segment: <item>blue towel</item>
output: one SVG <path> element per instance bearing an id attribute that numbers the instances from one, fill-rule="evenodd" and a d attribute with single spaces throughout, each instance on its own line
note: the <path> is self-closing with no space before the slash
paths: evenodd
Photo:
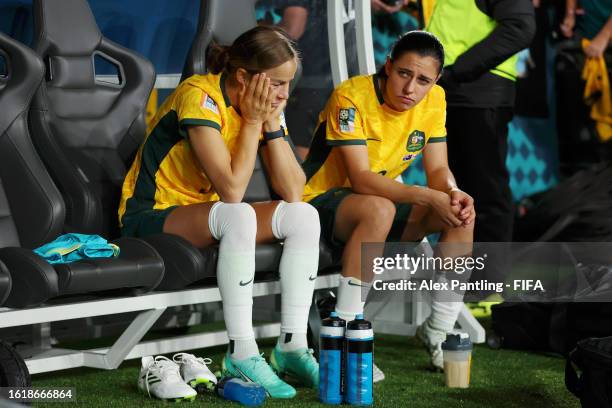
<path id="1" fill-rule="evenodd" d="M 97 235 L 87 235 L 83 234 L 69 233 L 58 237 L 57 239 L 34 250 L 35 253 L 42 257 L 50 264 L 63 263 L 68 263 L 89 258 L 117 257 L 119 254 L 119 246 L 107 242 L 107 240 Z"/>

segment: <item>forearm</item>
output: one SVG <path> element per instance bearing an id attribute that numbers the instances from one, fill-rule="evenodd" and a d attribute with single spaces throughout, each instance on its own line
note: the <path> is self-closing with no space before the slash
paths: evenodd
<path id="1" fill-rule="evenodd" d="M 355 193 L 369 195 L 375 195 L 387 198 L 392 201 L 398 203 L 407 203 L 427 206 L 430 202 L 431 189 L 418 186 L 406 185 L 370 171 L 361 171 L 354 182 L 352 182 L 352 189 Z"/>
<path id="2" fill-rule="evenodd" d="M 452 173 L 448 167 L 442 167 L 437 169 L 429 174 L 427 174 L 427 179 L 429 188 L 440 191 L 448 193 L 452 189 L 457 188 L 457 184 L 454 177 Z"/>
<path id="3" fill-rule="evenodd" d="M 607 21 L 606 23 L 597 35 L 598 37 L 602 36 L 601 37 L 609 41 L 612 36 L 612 16 L 610 16 Z"/>
<path id="4" fill-rule="evenodd" d="M 566 15 L 571 14 L 575 14 L 576 6 L 576 0 L 566 0 L 566 4 L 565 11 Z"/>
<path id="5" fill-rule="evenodd" d="M 241 202 L 250 179 L 252 175 L 257 154 L 259 142 L 257 135 L 261 133 L 261 124 L 250 124 L 245 122 L 242 125 L 239 133 L 236 151 L 232 155 L 230 164 L 231 168 L 231 175 L 228 183 L 230 192 L 227 201 L 237 202 Z"/>
<path id="6" fill-rule="evenodd" d="M 301 167 L 295 158 L 289 144 L 282 138 L 278 138 L 272 140 L 267 143 L 265 149 L 267 149 L 269 174 L 271 184 L 274 191 L 284 200 L 288 202 L 294 202 L 301 201 L 306 181 L 305 175 Z"/>

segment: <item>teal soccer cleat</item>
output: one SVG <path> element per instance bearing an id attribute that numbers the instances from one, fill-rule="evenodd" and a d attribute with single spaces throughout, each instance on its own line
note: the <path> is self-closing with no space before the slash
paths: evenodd
<path id="1" fill-rule="evenodd" d="M 234 360 L 226 353 L 222 366 L 225 375 L 234 377 L 259 384 L 264 388 L 270 397 L 275 398 L 282 398 L 286 399 L 293 398 L 296 394 L 296 390 L 291 386 L 280 379 L 274 372 L 262 356 L 255 356 L 242 360 Z"/>
<path id="2" fill-rule="evenodd" d="M 313 355 L 312 349 L 305 348 L 286 352 L 281 351 L 278 346 L 273 349 L 270 359 L 270 364 L 275 371 L 280 375 L 288 375 L 297 379 L 305 385 L 312 388 L 317 388 L 319 383 L 319 365 Z"/>

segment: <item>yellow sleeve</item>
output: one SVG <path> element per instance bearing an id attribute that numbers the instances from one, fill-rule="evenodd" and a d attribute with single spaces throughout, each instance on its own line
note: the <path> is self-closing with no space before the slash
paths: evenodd
<path id="1" fill-rule="evenodd" d="M 442 88 L 438 98 L 436 98 L 436 105 L 434 109 L 433 116 L 434 123 L 432 129 L 431 135 L 427 143 L 446 142 L 447 132 L 445 125 L 446 119 L 446 104 L 444 90 L 443 92 Z"/>
<path id="2" fill-rule="evenodd" d="M 327 107 L 326 120 L 326 141 L 329 146 L 350 145 L 366 145 L 366 136 L 364 133 L 364 127 L 363 120 L 358 108 L 350 99 L 335 92 L 334 92 Z"/>
<path id="3" fill-rule="evenodd" d="M 177 97 L 176 106 L 176 111 L 178 116 L 179 128 L 185 137 L 187 134 L 186 126 L 209 126 L 221 132 L 222 122 L 218 103 L 209 95 L 201 89 L 193 87 Z"/>

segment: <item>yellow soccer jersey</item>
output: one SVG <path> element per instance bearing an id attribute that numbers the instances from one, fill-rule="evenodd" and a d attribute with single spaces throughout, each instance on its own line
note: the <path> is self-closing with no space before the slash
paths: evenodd
<path id="1" fill-rule="evenodd" d="M 151 209 L 164 209 L 171 206 L 192 204 L 219 200 L 220 198 L 202 169 L 189 144 L 187 126 L 207 126 L 217 129 L 221 134 L 231 155 L 235 152 L 241 125 L 241 117 L 231 103 L 225 91 L 225 76 L 220 74 L 208 74 L 206 75 L 195 75 L 182 82 L 161 106 L 147 130 L 147 137 L 139 150 L 123 184 L 119 213 L 120 222 L 125 213 L 131 213 Z M 286 136 L 287 131 L 283 116 L 281 119 Z"/>
<path id="2" fill-rule="evenodd" d="M 445 95 L 442 88 L 435 85 L 421 102 L 408 111 L 402 112 L 393 111 L 385 105 L 376 75 L 354 77 L 344 82 L 334 91 L 320 115 L 318 123 L 308 156 L 303 165 L 308 181 L 304 193 L 304 200 L 308 201 L 334 187 L 350 187 L 350 183 L 339 151 L 333 146 L 352 145 L 362 145 L 367 146 L 370 167 L 372 171 L 393 179 L 402 173 L 424 149 L 427 143 L 446 142 L 446 130 L 445 126 L 446 110 Z"/>

